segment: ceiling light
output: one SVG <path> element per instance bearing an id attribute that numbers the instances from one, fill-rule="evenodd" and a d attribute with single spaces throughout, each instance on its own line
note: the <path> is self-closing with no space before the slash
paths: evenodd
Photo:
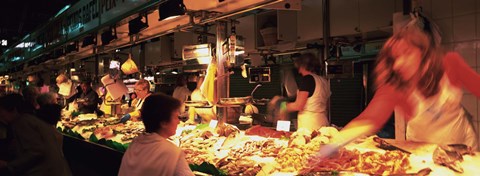
<path id="1" fill-rule="evenodd" d="M 167 0 L 167 1 L 160 4 L 159 7 L 159 21 L 165 20 L 166 19 L 170 19 L 179 16 L 184 15 L 186 11 L 186 8 L 183 2 L 183 0 Z"/>
<path id="2" fill-rule="evenodd" d="M 128 22 L 130 23 L 128 24 L 129 30 L 129 35 L 132 35 L 137 34 L 142 30 L 148 27 L 148 20 L 146 16 L 145 19 L 146 22 L 142 22 L 143 16 L 141 16 L 141 15 L 136 18 Z"/>
<path id="3" fill-rule="evenodd" d="M 84 38 L 82 44 L 81 48 L 82 46 L 82 48 L 93 44 L 96 44 L 96 35 L 89 35 L 85 37 Z"/>
<path id="4" fill-rule="evenodd" d="M 113 40 L 117 38 L 116 31 L 116 30 L 114 27 L 112 32 L 112 28 L 110 28 L 106 30 L 101 34 L 102 45 L 107 45 Z"/>

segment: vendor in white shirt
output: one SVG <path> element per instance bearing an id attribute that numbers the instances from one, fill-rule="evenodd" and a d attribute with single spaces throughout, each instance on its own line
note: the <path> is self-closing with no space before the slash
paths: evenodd
<path id="1" fill-rule="evenodd" d="M 183 76 L 179 76 L 177 79 L 176 86 L 172 95 L 172 97 L 180 101 L 181 102 L 181 106 L 179 111 L 180 113 L 181 114 L 185 112 L 185 102 L 191 94 L 191 92 L 187 87 L 187 79 Z"/>
<path id="2" fill-rule="evenodd" d="M 290 103 L 283 103 L 283 107 L 289 112 L 298 111 L 298 128 L 305 128 L 311 130 L 319 129 L 320 127 L 329 125 L 327 114 L 327 106 L 328 100 L 331 94 L 328 81 L 324 77 L 317 75 L 315 69 L 320 68 L 320 65 L 317 57 L 310 53 L 306 53 L 295 59 L 294 64 L 302 78 L 298 88 L 297 96 L 295 101 Z"/>
<path id="3" fill-rule="evenodd" d="M 147 97 L 151 95 L 150 89 L 150 85 L 148 81 L 144 79 L 141 79 L 135 84 L 134 89 L 136 96 L 136 98 L 132 101 L 131 105 L 134 107 L 133 111 L 129 113 L 124 115 L 121 119 L 121 122 L 124 123 L 130 119 L 132 119 L 132 121 L 139 121 L 140 115 L 141 117 L 140 109 L 142 108 L 144 101 Z"/>

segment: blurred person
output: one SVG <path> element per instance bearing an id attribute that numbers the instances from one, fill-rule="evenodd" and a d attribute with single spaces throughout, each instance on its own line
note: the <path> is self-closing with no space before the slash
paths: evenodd
<path id="1" fill-rule="evenodd" d="M 318 71 L 316 69 L 320 68 L 319 59 L 311 53 L 304 53 L 294 60 L 294 64 L 302 78 L 298 86 L 298 89 L 295 101 L 289 103 L 283 102 L 279 105 L 281 110 L 281 111 L 292 112 L 298 111 L 298 116 L 297 129 L 303 128 L 311 130 L 319 129 L 320 127 L 329 125 L 327 108 L 328 100 L 331 94 L 330 90 L 330 86 L 327 80 L 323 77 L 317 74 Z M 279 97 L 274 97 L 271 102 L 274 104 L 279 101 Z"/>
<path id="2" fill-rule="evenodd" d="M 150 84 L 147 80 L 143 79 L 140 79 L 139 81 L 135 83 L 134 89 L 135 93 L 134 92 L 135 97 L 136 98 L 131 101 L 131 104 L 134 108 L 132 112 L 126 114 L 121 118 L 121 122 L 124 123 L 129 120 L 131 119 L 134 121 L 138 121 L 141 116 L 141 111 L 140 111 L 143 105 L 146 98 L 152 94 L 149 90 L 150 90 Z"/>
<path id="3" fill-rule="evenodd" d="M 185 102 L 191 94 L 191 93 L 187 86 L 187 81 L 186 77 L 182 76 L 178 76 L 176 82 L 176 86 L 173 92 L 172 97 L 173 97 L 181 102 L 181 106 L 179 110 L 181 115 L 182 114 L 185 112 Z"/>
<path id="4" fill-rule="evenodd" d="M 38 88 L 32 85 L 28 85 L 30 86 L 26 86 L 23 90 L 22 88 L 22 94 L 23 98 L 25 101 L 24 112 L 31 113 L 29 114 L 34 114 L 35 112 L 39 107 L 38 103 L 37 102 L 37 98 L 40 93 Z"/>
<path id="5" fill-rule="evenodd" d="M 202 119 L 202 123 L 209 123 L 212 119 L 216 118 L 215 115 L 214 108 L 194 107 L 189 107 L 189 111 L 193 111 L 188 113 L 190 114 L 189 115 L 188 123 L 194 123 L 195 118 L 194 120 L 195 115 L 194 113 L 198 114 Z M 204 81 L 205 77 L 201 76 L 202 77 L 198 77 L 196 89 L 193 90 L 191 94 L 191 100 L 194 101 L 207 101 L 207 100 L 201 92 L 201 87 Z M 193 115 L 192 115 L 189 113 L 193 113 Z"/>
<path id="6" fill-rule="evenodd" d="M 98 103 L 100 102 L 98 94 L 92 89 L 90 81 L 83 81 L 80 85 L 82 92 L 79 98 L 80 101 L 76 102 L 78 103 L 79 112 L 84 113 L 93 113 L 97 111 L 98 107 Z"/>
<path id="7" fill-rule="evenodd" d="M 45 105 L 51 104 L 55 104 L 59 103 L 57 101 L 57 94 L 53 93 L 43 93 L 39 95 L 36 100 L 37 100 L 37 102 L 39 106 L 39 108 L 40 108 Z"/>
<path id="8" fill-rule="evenodd" d="M 11 94 L 1 97 L 0 98 L 0 121 L 8 126 L 13 137 L 13 139 L 8 150 L 12 157 L 8 160 L 0 160 L 0 175 L 28 175 L 63 176 L 71 175 L 68 165 L 63 155 L 60 143 L 55 136 L 56 130 L 46 123 L 37 118 L 31 116 L 30 114 L 23 112 L 24 101 L 21 95 L 17 94 Z"/>
<path id="9" fill-rule="evenodd" d="M 320 155 L 327 155 L 344 145 L 363 135 L 369 135 L 379 130 L 386 122 L 390 116 L 394 112 L 407 122 L 406 131 L 406 140 L 410 141 L 443 144 L 465 144 L 476 149 L 478 144 L 476 134 L 472 125 L 467 117 L 467 113 L 461 104 L 464 88 L 476 96 L 480 98 L 480 77 L 464 60 L 457 52 L 446 52 L 441 49 L 438 38 L 417 25 L 413 22 L 388 39 L 379 53 L 375 69 L 377 90 L 372 100 L 364 111 L 349 123 L 340 133 L 339 140 L 335 144 L 321 149 Z"/>
<path id="10" fill-rule="evenodd" d="M 146 133 L 139 136 L 133 140 L 123 157 L 119 172 L 119 176 L 162 175 L 173 175 L 184 176 L 193 175 L 185 158 L 185 155 L 180 148 L 167 139 L 176 133 L 177 126 L 180 122 L 178 117 L 179 113 L 179 109 L 181 105 L 179 101 L 171 97 L 164 94 L 155 94 L 150 96 L 146 99 L 141 111 L 142 120 L 145 126 Z"/>

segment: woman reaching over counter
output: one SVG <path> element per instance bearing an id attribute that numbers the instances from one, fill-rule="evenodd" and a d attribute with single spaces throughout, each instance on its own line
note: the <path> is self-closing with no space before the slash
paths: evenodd
<path id="1" fill-rule="evenodd" d="M 441 144 L 465 144 L 476 149 L 478 144 L 475 132 L 472 125 L 466 115 L 467 113 L 462 106 L 461 102 L 464 88 L 476 96 L 480 98 L 480 76 L 468 66 L 459 54 L 452 52 L 445 52 L 441 49 L 439 39 L 435 37 L 434 26 L 427 26 L 431 23 L 425 23 L 426 27 L 419 26 L 415 18 L 411 23 L 387 40 L 380 52 L 377 61 L 377 65 L 375 69 L 377 90 L 372 100 L 365 110 L 348 124 L 340 133 L 341 138 L 335 145 L 322 148 L 319 156 L 326 156 L 342 146 L 361 136 L 371 134 L 377 131 L 386 123 L 392 112 L 403 117 L 407 123 L 405 138 L 409 141 L 423 142 Z"/>
<path id="2" fill-rule="evenodd" d="M 145 126 L 146 134 L 143 134 L 135 138 L 125 153 L 123 157 L 119 172 L 119 176 L 162 175 L 180 175 L 185 176 L 193 174 L 189 167 L 184 154 L 181 149 L 167 139 L 168 138 L 176 133 L 177 126 L 180 121 L 178 117 L 179 114 L 180 102 L 172 97 L 162 94 L 155 94 L 147 97 L 141 111 L 142 120 Z"/>

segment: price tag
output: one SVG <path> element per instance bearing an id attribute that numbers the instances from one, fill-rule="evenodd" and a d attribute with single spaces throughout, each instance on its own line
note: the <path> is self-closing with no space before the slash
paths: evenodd
<path id="1" fill-rule="evenodd" d="M 209 127 L 213 129 L 216 128 L 216 127 L 218 123 L 218 121 L 216 120 L 211 120 L 209 124 Z"/>
<path id="2" fill-rule="evenodd" d="M 279 131 L 285 131 L 289 132 L 290 130 L 290 123 L 291 123 L 290 121 L 278 120 L 277 123 L 276 130 Z"/>

